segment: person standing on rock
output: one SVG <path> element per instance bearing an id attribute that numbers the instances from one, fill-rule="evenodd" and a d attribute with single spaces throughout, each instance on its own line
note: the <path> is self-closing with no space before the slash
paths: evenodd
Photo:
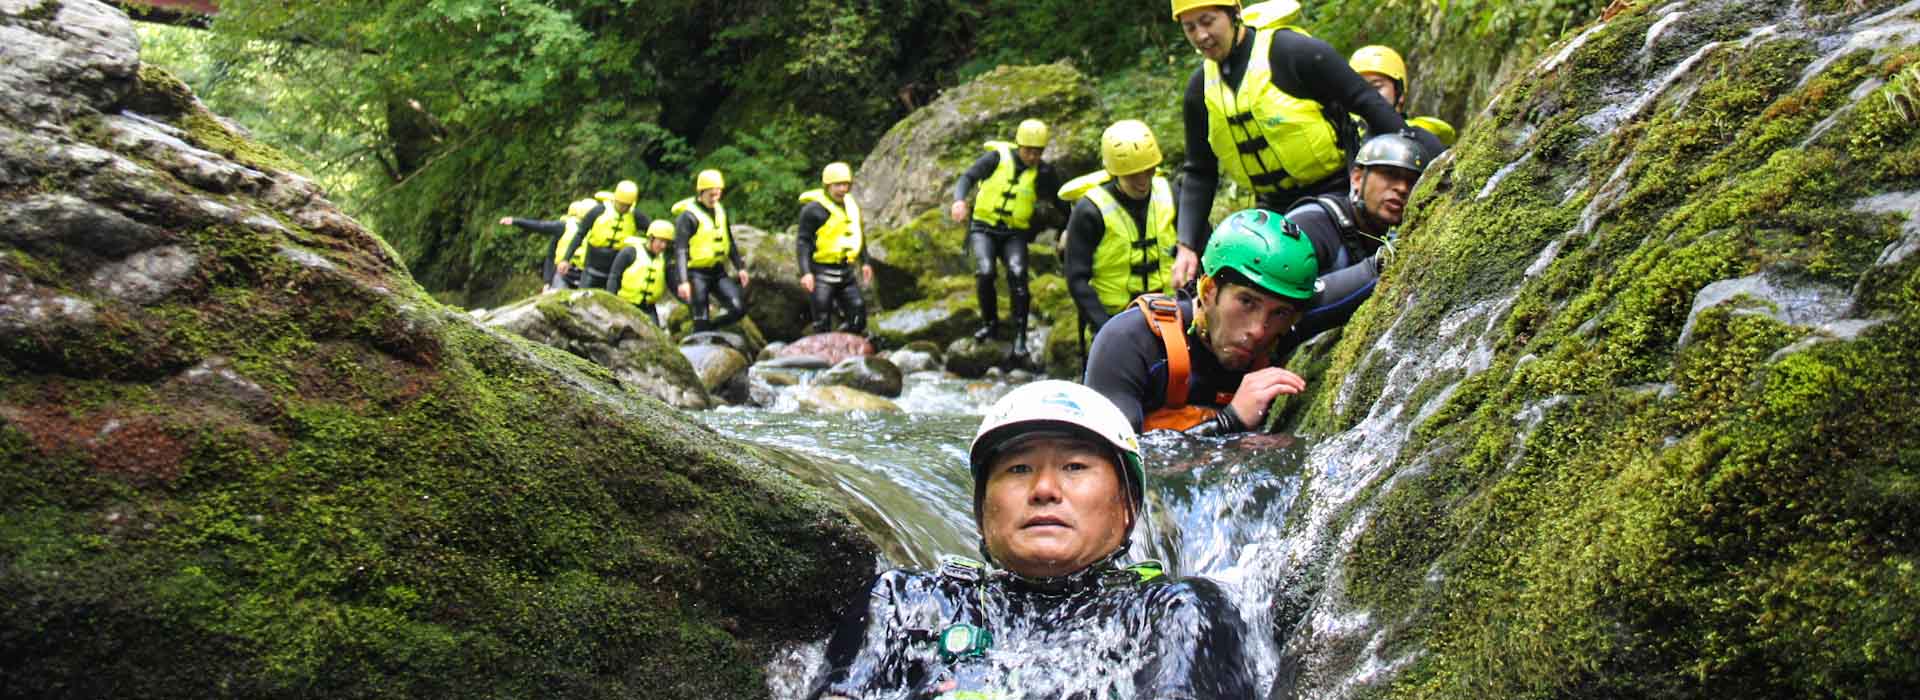
<path id="1" fill-rule="evenodd" d="M 868 263 L 860 207 L 850 192 L 853 185 L 852 170 L 846 162 L 833 162 L 824 167 L 821 178 L 822 188 L 807 191 L 799 196 L 802 206 L 798 218 L 797 257 L 801 274 L 800 285 L 810 296 L 814 333 L 833 331 L 831 319 L 834 308 L 838 305 L 846 332 L 862 335 L 866 333 L 866 311 L 860 285 L 872 285 L 873 269 Z"/>
<path id="2" fill-rule="evenodd" d="M 1279 212 L 1301 197 L 1340 192 L 1348 182 L 1339 175 L 1358 142 L 1350 114 L 1359 114 L 1373 134 L 1398 133 L 1407 127 L 1400 115 L 1326 42 L 1313 38 L 1295 24 L 1300 6 L 1292 0 L 1278 0 L 1251 6 L 1243 18 L 1238 0 L 1171 0 L 1172 16 L 1203 60 L 1190 79 L 1182 103 L 1187 148 L 1178 224 L 1180 245 L 1171 277 L 1173 285 L 1182 289 L 1199 269 L 1199 251 L 1206 249 L 1212 203 L 1223 175 L 1254 196 L 1260 207 Z"/>
<path id="3" fill-rule="evenodd" d="M 1013 329 L 1013 355 L 1020 358 L 1027 353 L 1026 331 L 1031 301 L 1028 279 L 1027 248 L 1032 238 L 1032 214 L 1043 200 L 1064 211 L 1065 205 L 1057 197 L 1061 182 L 1053 166 L 1040 160 L 1050 136 L 1046 124 L 1030 118 L 1019 123 L 1014 142 L 989 141 L 984 144 L 988 151 L 961 175 L 954 187 L 950 216 L 954 222 L 969 222 L 967 242 L 975 262 L 976 292 L 984 325 L 974 336 L 984 341 L 999 334 L 995 284 L 996 263 L 1005 265 L 1011 303 L 1010 313 Z M 973 206 L 967 202 L 976 182 L 980 185 Z"/>
<path id="4" fill-rule="evenodd" d="M 1145 430 L 1172 430 L 1201 435 L 1229 434 L 1258 428 L 1276 396 L 1304 391 L 1305 381 L 1292 371 L 1269 365 L 1276 342 L 1291 328 L 1315 290 L 1318 268 L 1312 244 L 1301 230 L 1278 213 L 1253 208 L 1230 215 L 1210 236 L 1196 295 L 1191 302 L 1154 294 L 1137 299 L 1133 307 L 1113 317 L 1093 340 L 1083 382 L 1116 404 L 1134 427 Z"/>
<path id="5" fill-rule="evenodd" d="M 645 241 L 636 237 L 626 241 L 614 259 L 606 290 L 644 310 L 657 327 L 662 325 L 655 305 L 666 295 L 667 281 L 666 250 L 676 237 L 674 225 L 664 220 L 655 220 L 650 223 Z"/>
<path id="6" fill-rule="evenodd" d="M 649 226 L 651 219 L 635 209 L 639 189 L 634 181 L 624 180 L 616 185 L 610 201 L 597 204 L 580 219 L 588 224 L 585 234 L 576 238 L 561 259 L 560 267 L 569 267 L 578 250 L 584 247 L 585 270 L 580 282 L 583 288 L 603 288 L 609 275 L 612 263 L 621 242 L 631 239 Z"/>
<path id="7" fill-rule="evenodd" d="M 1404 60 L 1398 52 L 1388 46 L 1372 45 L 1357 50 L 1349 60 L 1350 67 L 1359 74 L 1404 118 L 1408 73 Z M 1420 137 L 1422 147 L 1427 149 L 1428 157 L 1436 157 L 1455 142 L 1455 131 L 1451 125 L 1436 117 L 1425 116 L 1405 119 L 1409 127 L 1434 138 L 1430 141 Z M 1360 125 L 1363 138 L 1370 133 L 1362 121 Z"/>
<path id="8" fill-rule="evenodd" d="M 696 196 L 676 202 L 670 210 L 676 214 L 675 269 L 679 282 L 677 292 L 681 299 L 689 303 L 695 332 L 702 332 L 737 322 L 746 316 L 745 290 L 751 281 L 732 237 L 726 209 L 720 204 L 725 188 L 724 176 L 719 170 L 705 169 L 696 175 Z M 709 297 L 715 297 L 726 310 L 720 317 L 709 319 Z M 726 273 L 729 262 L 737 272 L 733 277 Z"/>
<path id="9" fill-rule="evenodd" d="M 1427 163 L 1425 146 L 1397 133 L 1368 138 L 1350 170 L 1350 187 L 1347 196 L 1321 195 L 1300 200 L 1286 214 L 1286 219 L 1299 227 L 1310 239 L 1319 268 L 1318 288 L 1302 316 L 1277 347 L 1277 356 L 1286 357 L 1292 350 L 1320 332 L 1344 325 L 1361 303 L 1368 299 L 1380 274 L 1392 256 L 1393 229 L 1403 221 L 1406 204 Z"/>
<path id="10" fill-rule="evenodd" d="M 1163 160 L 1151 128 L 1140 120 L 1122 120 L 1109 127 L 1102 136 L 1103 171 L 1077 179 L 1062 188 L 1062 199 L 1076 199 L 1066 229 L 1066 252 L 1063 265 L 1068 287 L 1077 307 L 1083 330 L 1091 328 L 1096 334 L 1112 315 L 1122 312 L 1142 293 L 1172 293 L 1168 283 L 1175 243 L 1175 195 L 1168 181 L 1154 170 Z"/>
<path id="11" fill-rule="evenodd" d="M 560 272 L 564 248 L 577 233 L 580 220 L 596 203 L 591 199 L 582 199 L 571 203 L 565 215 L 560 220 L 545 220 L 502 217 L 498 224 L 505 226 L 512 226 L 550 236 L 547 245 L 543 247 L 541 277 L 546 291 L 576 287 L 580 277 L 577 270 L 567 269 L 564 273 Z"/>
<path id="12" fill-rule="evenodd" d="M 879 575 L 847 608 L 825 649 L 828 671 L 810 697 L 837 700 L 889 698 L 1254 698 L 1253 668 L 1245 652 L 1249 632 L 1227 589 L 1210 579 L 1170 577 L 1159 562 L 1125 563 L 1135 525 L 1145 519 L 1145 470 L 1136 434 L 1118 409 L 1096 392 L 1067 381 L 1047 380 L 1020 386 L 993 404 L 969 448 L 974 514 L 985 562 L 949 556 L 935 572 L 895 569 Z"/>

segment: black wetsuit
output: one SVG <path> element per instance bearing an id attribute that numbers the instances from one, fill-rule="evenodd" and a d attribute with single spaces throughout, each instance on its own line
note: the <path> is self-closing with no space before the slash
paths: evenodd
<path id="1" fill-rule="evenodd" d="M 598 247 L 588 246 L 585 258 L 585 273 L 579 284 L 584 288 L 603 288 L 617 252 L 613 247 Z M 594 224 L 606 209 L 608 204 L 600 201 L 580 219 L 580 231 L 560 259 L 570 260 L 578 248 L 584 245 Z M 635 235 L 644 235 L 651 222 L 651 218 L 635 209 L 630 209 L 635 225 Z"/>
<path id="2" fill-rule="evenodd" d="M 693 235 L 699 230 L 700 224 L 692 211 L 684 211 L 676 221 L 676 238 L 674 246 L 674 267 L 676 277 L 690 285 L 689 305 L 693 320 L 693 329 L 698 332 L 737 322 L 746 315 L 745 292 L 733 275 L 728 274 L 728 264 L 724 262 L 705 268 L 688 268 L 689 248 Z M 723 231 L 729 240 L 727 257 L 734 269 L 743 269 L 739 248 L 733 244 L 730 231 Z M 709 296 L 716 296 L 726 312 L 719 317 L 709 320 Z M 705 208 L 696 201 L 689 206 Z"/>
<path id="3" fill-rule="evenodd" d="M 1147 414 L 1166 405 L 1168 370 L 1165 346 L 1136 305 L 1113 316 L 1095 337 L 1089 352 L 1082 383 L 1112 401 L 1128 419 L 1136 430 L 1140 430 Z M 1231 370 L 1223 366 L 1215 354 L 1190 330 L 1186 335 L 1189 356 L 1188 401 L 1189 405 L 1214 405 L 1217 395 L 1235 393 L 1248 371 Z M 1222 406 L 1211 421 L 1187 431 L 1198 434 L 1226 434 L 1248 430 L 1233 411 Z M 1182 299 L 1179 304 L 1184 327 L 1191 328 L 1192 303 Z"/>
<path id="4" fill-rule="evenodd" d="M 1033 582 L 1010 574 L 947 565 L 935 573 L 894 570 L 880 575 L 865 594 L 851 604 L 827 646 L 828 675 L 812 697 L 844 697 L 858 700 L 935 698 L 946 692 L 1066 700 L 1103 700 L 1116 697 L 1144 700 L 1252 698 L 1252 672 L 1245 653 L 1246 628 L 1234 604 L 1218 583 L 1204 578 L 1143 580 L 1134 572 L 1103 563 L 1060 579 Z M 959 625 L 971 625 L 992 635 L 987 648 L 958 655 L 941 653 L 942 634 Z"/>
<path id="5" fill-rule="evenodd" d="M 994 284 L 997 260 L 1006 267 L 1010 299 L 1010 315 L 1018 333 L 1024 332 L 1030 308 L 1030 293 L 1028 282 L 1027 247 L 1035 232 L 1030 228 L 1019 230 L 988 224 L 974 217 L 970 222 L 967 243 L 975 262 L 976 292 L 983 320 L 990 327 L 997 323 L 997 296 Z M 998 151 L 988 151 L 961 175 L 953 189 L 954 200 L 966 200 L 972 192 L 974 184 L 991 176 L 1000 163 Z M 1066 207 L 1057 195 L 1062 181 L 1051 164 L 1040 162 L 1035 179 L 1035 212 L 1037 216 L 1041 204 L 1049 203 L 1063 211 Z M 1014 176 L 1017 181 L 1029 167 L 1015 155 Z"/>
<path id="6" fill-rule="evenodd" d="M 1359 213 L 1347 196 L 1325 195 L 1302 200 L 1286 213 L 1286 218 L 1304 231 L 1312 243 L 1319 266 L 1319 288 L 1307 304 L 1307 310 L 1277 345 L 1277 355 L 1284 358 L 1300 345 L 1319 333 L 1345 324 L 1373 290 L 1381 269 L 1376 254 L 1382 242 L 1359 229 Z"/>
<path id="7" fill-rule="evenodd" d="M 1092 285 L 1094 253 L 1106 235 L 1105 218 L 1098 205 L 1090 198 L 1083 198 L 1075 203 L 1065 233 L 1067 243 L 1063 269 L 1070 293 L 1079 312 L 1080 318 L 1095 334 L 1113 315 L 1104 307 Z M 1147 228 L 1146 217 L 1152 197 L 1134 199 L 1121 192 L 1116 179 L 1100 186 L 1108 191 L 1133 220 L 1136 231 L 1145 232 Z M 1171 265 L 1174 251 L 1160 251 L 1168 257 L 1161 264 Z"/>
<path id="8" fill-rule="evenodd" d="M 810 305 L 813 317 L 813 331 L 820 332 L 832 331 L 831 317 L 837 301 L 843 321 L 842 327 L 850 333 L 864 334 L 866 327 L 866 310 L 860 286 L 861 267 L 867 263 L 867 251 L 863 237 L 857 261 L 842 264 L 822 263 L 813 260 L 817 230 L 831 217 L 826 208 L 817 202 L 808 202 L 799 213 L 796 251 L 799 268 L 814 275 L 814 288 L 810 296 Z"/>
<path id="9" fill-rule="evenodd" d="M 639 261 L 640 249 L 634 245 L 622 249 L 615 256 L 605 288 L 608 292 L 616 295 L 621 291 L 624 275 L 628 268 Z M 662 272 L 666 277 L 665 283 L 668 296 L 676 286 L 673 266 L 665 265 Z M 644 304 L 639 306 L 651 318 L 656 326 L 660 326 L 661 322 L 655 304 Z M 665 255 L 669 252 L 663 250 L 659 255 Z"/>
<path id="10" fill-rule="evenodd" d="M 544 284 L 557 288 L 567 288 L 579 285 L 580 274 L 579 270 L 571 270 L 564 278 L 556 279 L 556 266 L 553 260 L 554 250 L 565 233 L 568 224 L 563 220 L 547 220 L 527 219 L 508 217 L 509 225 L 548 236 L 548 243 L 542 249 L 541 277 Z"/>
<path id="11" fill-rule="evenodd" d="M 1325 42 L 1290 30 L 1275 30 L 1269 57 L 1273 85 L 1282 92 L 1319 102 L 1344 151 L 1350 156 L 1357 149 L 1358 137 L 1350 114 L 1359 114 L 1375 133 L 1398 133 L 1407 128 L 1403 119 L 1366 81 L 1350 68 L 1347 59 Z M 1209 217 L 1221 174 L 1220 164 L 1208 140 L 1209 125 L 1204 97 L 1204 65 L 1193 72 L 1184 97 L 1183 116 L 1186 139 L 1185 181 L 1179 204 L 1178 227 L 1181 244 L 1201 253 L 1210 234 Z M 1280 212 L 1299 198 L 1324 193 L 1344 193 L 1348 187 L 1348 170 L 1343 167 L 1316 183 L 1259 197 L 1258 206 Z M 1253 28 L 1246 28 L 1219 69 L 1232 90 L 1240 90 L 1254 43 Z"/>

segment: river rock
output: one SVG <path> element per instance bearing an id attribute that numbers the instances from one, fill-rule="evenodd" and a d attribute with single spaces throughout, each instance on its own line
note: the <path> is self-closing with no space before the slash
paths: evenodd
<path id="1" fill-rule="evenodd" d="M 938 300 L 918 301 L 878 315 L 871 324 L 873 334 L 886 346 L 900 346 L 916 340 L 931 341 L 943 347 L 962 337 L 968 337 L 982 325 L 977 300 L 971 291 L 954 293 Z"/>
<path id="2" fill-rule="evenodd" d="M 757 363 L 748 369 L 747 375 L 748 402 L 761 407 L 771 407 L 775 405 L 780 394 L 790 388 L 804 383 L 807 372 L 801 369 L 786 367 L 772 366 L 767 363 Z"/>
<path id="3" fill-rule="evenodd" d="M 855 412 L 878 413 L 897 413 L 902 411 L 897 404 L 883 397 L 846 386 L 816 384 L 797 389 L 795 397 L 801 410 L 814 413 L 840 413 Z"/>
<path id="4" fill-rule="evenodd" d="M 953 341 L 944 352 L 946 369 L 958 376 L 965 378 L 978 378 L 986 376 L 990 370 L 997 370 L 1008 361 L 1011 351 L 1011 343 L 993 339 L 981 340 L 968 337 Z"/>
<path id="5" fill-rule="evenodd" d="M 887 353 L 887 359 L 906 374 L 925 371 L 939 371 L 944 369 L 938 347 L 924 341 L 920 341 L 903 348 Z"/>
<path id="6" fill-rule="evenodd" d="M 787 343 L 780 341 L 774 341 L 761 348 L 754 358 L 755 362 L 765 361 L 774 359 L 780 356 L 780 351 L 786 347 Z"/>
<path id="7" fill-rule="evenodd" d="M 680 345 L 680 351 L 687 359 L 702 383 L 710 392 L 731 403 L 740 403 L 747 400 L 744 372 L 749 365 L 745 355 L 730 347 L 723 345 L 696 345 Z"/>
<path id="8" fill-rule="evenodd" d="M 840 363 L 850 358 L 871 355 L 875 351 L 872 343 L 862 336 L 843 332 L 829 332 L 809 335 L 788 345 L 780 354 L 784 357 L 807 356 L 818 357 L 829 365 Z"/>
<path id="9" fill-rule="evenodd" d="M 847 386 L 884 397 L 897 398 L 902 392 L 902 371 L 886 359 L 874 356 L 850 357 L 815 377 L 815 384 Z"/>
<path id="10" fill-rule="evenodd" d="M 210 113 L 175 78 L 139 62 L 133 25 L 118 8 L 90 0 L 0 0 L 0 466 L 0 589 L 7 599 L 0 620 L 0 694 L 22 697 L 449 697 L 540 692 L 585 696 L 743 697 L 766 693 L 763 670 L 775 651 L 823 638 L 842 602 L 856 597 L 875 569 L 875 548 L 844 511 L 773 463 L 646 393 L 630 373 L 504 330 L 521 323 L 590 347 L 666 356 L 692 374 L 665 336 L 595 312 L 605 293 L 528 300 L 517 323 L 494 310 L 492 327 L 427 295 L 384 241 L 343 215 L 281 156 Z"/>
<path id="11" fill-rule="evenodd" d="M 767 341 L 791 341 L 806 335 L 811 321 L 809 295 L 799 284 L 801 273 L 795 258 L 796 236 L 785 229 L 772 232 L 749 226 L 736 224 L 731 227 L 735 242 L 740 248 L 751 283 L 748 288 L 748 313 Z"/>
<path id="12" fill-rule="evenodd" d="M 589 360 L 611 371 L 622 383 L 676 407 L 696 410 L 708 408 L 713 402 L 709 388 L 681 352 L 676 352 L 670 338 L 631 304 L 601 290 L 561 290 L 537 296 L 484 313 L 477 320 L 484 325 L 506 331 Z"/>
<path id="13" fill-rule="evenodd" d="M 769 368 L 774 368 L 794 370 L 816 370 L 829 368 L 831 364 L 821 357 L 810 355 L 793 355 L 784 357 L 778 357 L 760 362 L 755 366 L 765 366 Z"/>

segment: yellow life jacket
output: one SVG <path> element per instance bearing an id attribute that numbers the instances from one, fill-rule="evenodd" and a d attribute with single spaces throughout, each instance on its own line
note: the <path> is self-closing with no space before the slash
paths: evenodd
<path id="1" fill-rule="evenodd" d="M 843 198 L 844 208 L 835 202 L 820 188 L 800 194 L 799 201 L 818 203 L 828 212 L 829 218 L 815 231 L 815 245 L 811 260 L 825 264 L 850 264 L 859 260 L 863 241 L 863 230 L 860 208 L 850 192 Z"/>
<path id="2" fill-rule="evenodd" d="M 973 209 L 973 218 L 986 224 L 1019 230 L 1027 229 L 1037 200 L 1036 185 L 1038 166 L 1027 168 L 1016 179 L 1015 172 L 1015 154 L 1013 144 L 1000 141 L 987 141 L 984 147 L 997 153 L 999 161 L 995 171 L 980 184 Z"/>
<path id="3" fill-rule="evenodd" d="M 700 226 L 689 240 L 688 261 L 688 268 L 710 268 L 728 259 L 732 243 L 724 206 L 716 203 L 713 214 L 709 214 L 694 198 L 687 198 L 675 203 L 670 210 L 677 215 L 684 212 L 691 212 Z"/>
<path id="4" fill-rule="evenodd" d="M 1224 173 L 1257 196 L 1313 184 L 1340 170 L 1347 157 L 1319 102 L 1289 95 L 1273 85 L 1270 57 L 1274 31 L 1304 31 L 1292 26 L 1254 29 L 1254 42 L 1240 89 L 1234 92 L 1222 77 L 1218 62 L 1204 61 L 1204 94 L 1208 123 L 1208 141 Z"/>
<path id="5" fill-rule="evenodd" d="M 635 209 L 631 207 L 623 214 L 616 211 L 612 202 L 601 204 L 602 213 L 594 222 L 587 234 L 583 247 L 606 248 L 618 248 L 627 238 L 635 236 L 640 232 L 634 216 Z"/>
<path id="6" fill-rule="evenodd" d="M 561 263 L 568 247 L 571 246 L 580 229 L 579 220 L 574 217 L 564 217 L 560 220 L 565 224 L 564 233 L 558 241 L 552 255 L 553 261 L 556 265 Z M 586 246 L 583 245 L 576 250 L 571 260 L 571 264 L 576 267 L 583 267 L 585 263 Z"/>
<path id="7" fill-rule="evenodd" d="M 1091 284 L 1104 308 L 1110 313 L 1119 313 L 1138 295 L 1155 292 L 1167 292 L 1171 263 L 1167 254 L 1177 240 L 1175 225 L 1175 203 L 1170 186 L 1165 178 L 1156 175 L 1153 179 L 1146 216 L 1147 231 L 1141 232 L 1131 216 L 1112 193 L 1103 187 L 1088 191 L 1086 195 L 1099 209 L 1104 220 L 1105 232 L 1094 252 Z"/>
<path id="8" fill-rule="evenodd" d="M 637 256 L 636 261 L 628 266 L 623 273 L 617 296 L 636 305 L 652 304 L 664 297 L 666 286 L 665 263 L 666 255 L 651 255 L 644 240 L 637 237 L 623 241 L 623 246 L 635 248 Z"/>

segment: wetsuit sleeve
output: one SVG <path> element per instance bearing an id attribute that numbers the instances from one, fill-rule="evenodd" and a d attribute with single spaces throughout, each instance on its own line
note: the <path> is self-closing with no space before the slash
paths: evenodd
<path id="1" fill-rule="evenodd" d="M 1081 317 L 1089 327 L 1097 332 L 1110 318 L 1091 285 L 1092 270 L 1094 254 L 1104 234 L 1104 219 L 1097 205 L 1089 198 L 1082 198 L 1072 208 L 1066 230 L 1067 245 L 1063 267 L 1069 290 Z"/>
<path id="2" fill-rule="evenodd" d="M 903 571 L 893 570 L 882 574 L 855 600 L 849 602 L 829 639 L 825 655 L 828 668 L 823 684 L 809 697 L 816 698 L 838 696 L 862 700 L 872 695 L 897 691 L 906 684 L 906 647 L 909 641 L 899 626 L 900 589 L 906 576 Z"/>
<path id="3" fill-rule="evenodd" d="M 970 196 L 975 182 L 989 176 L 998 165 L 999 159 L 997 151 L 989 151 L 976 160 L 974 164 L 964 171 L 956 183 L 952 193 L 954 201 L 967 200 Z"/>
<path id="4" fill-rule="evenodd" d="M 816 202 L 808 202 L 800 211 L 797 226 L 796 252 L 799 269 L 803 275 L 809 273 L 811 257 L 816 245 L 818 228 L 829 218 L 825 208 Z"/>
<path id="5" fill-rule="evenodd" d="M 683 282 L 688 280 L 687 272 L 690 242 L 699 225 L 691 212 L 682 212 L 675 223 L 674 266 L 678 279 Z"/>
<path id="6" fill-rule="evenodd" d="M 1152 604 L 1154 616 L 1149 628 L 1156 631 L 1149 649 L 1150 657 L 1134 677 L 1139 698 L 1158 700 L 1193 700 L 1217 698 L 1246 698 L 1255 696 L 1252 668 L 1243 652 L 1247 631 L 1238 610 L 1218 584 L 1200 577 L 1161 587 Z"/>
<path id="7" fill-rule="evenodd" d="M 626 270 L 636 261 L 638 248 L 629 246 L 620 250 L 613 261 L 606 286 L 606 292 L 617 294 L 620 290 L 623 276 Z"/>
<path id="8" fill-rule="evenodd" d="M 1050 203 L 1057 211 L 1066 212 L 1070 211 L 1069 203 L 1058 196 L 1063 182 L 1057 169 L 1048 163 L 1042 163 L 1036 177 L 1037 196 L 1039 201 Z"/>
<path id="9" fill-rule="evenodd" d="M 1197 251 L 1203 251 L 1210 232 L 1209 218 L 1219 181 L 1219 163 L 1207 140 L 1208 126 L 1204 97 L 1202 69 L 1196 69 L 1189 82 L 1183 101 L 1183 118 L 1186 146 L 1186 158 L 1182 169 L 1185 175 L 1178 195 L 1177 234 L 1179 243 Z"/>
<path id="10" fill-rule="evenodd" d="M 550 236 L 558 236 L 564 234 L 566 222 L 558 220 L 546 220 L 510 218 L 509 224 L 518 228 Z"/>
<path id="11" fill-rule="evenodd" d="M 564 254 L 557 259 L 563 261 L 572 259 L 576 251 L 580 248 L 587 237 L 585 233 L 604 211 L 606 204 L 602 203 L 596 205 L 579 220 L 580 225 L 579 232 L 572 240 Z"/>
<path id="12" fill-rule="evenodd" d="M 1162 359 L 1161 345 L 1136 306 L 1111 318 L 1095 336 L 1090 348 L 1083 383 L 1112 401 L 1128 419 L 1137 432 L 1142 426 L 1149 397 L 1162 395 L 1164 388 L 1157 392 L 1152 385 L 1151 366 Z"/>
<path id="13" fill-rule="evenodd" d="M 1325 104 L 1337 105 L 1344 111 L 1360 116 L 1373 134 L 1399 133 L 1407 128 L 1404 119 L 1349 64 L 1346 58 L 1325 41 L 1292 31 L 1277 31 L 1274 37 L 1269 57 L 1275 86 L 1289 94 L 1306 96 Z"/>

